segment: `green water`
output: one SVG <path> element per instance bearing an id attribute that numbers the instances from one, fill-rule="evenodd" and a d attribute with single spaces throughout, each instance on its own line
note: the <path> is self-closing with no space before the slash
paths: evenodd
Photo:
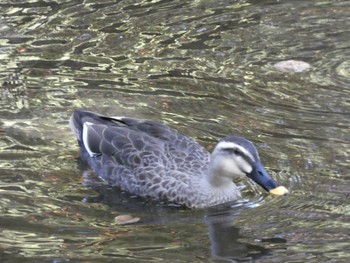
<path id="1" fill-rule="evenodd" d="M 350 98 L 350 17 L 350 3 L 346 1 L 209 1 L 12 1 L 4 0 L 0 5 L 0 262 L 6 262 L 284 262 L 348 262 L 350 258 L 350 174 Z M 222 136 L 234 134 L 246 137 L 256 144 L 263 162 L 274 178 L 290 189 L 291 193 L 286 199 L 269 196 L 249 181 L 242 181 L 244 199 L 231 207 L 205 211 L 193 211 L 141 199 L 104 186 L 79 159 L 79 150 L 68 126 L 68 118 L 76 107 L 111 115 L 125 115 L 162 121 L 195 139 L 210 150 Z M 275 63 L 292 59 L 309 63 L 311 68 L 300 73 L 282 72 L 274 67 Z M 128 213 L 142 219 L 138 224 L 126 226 L 115 226 L 114 217 Z"/>

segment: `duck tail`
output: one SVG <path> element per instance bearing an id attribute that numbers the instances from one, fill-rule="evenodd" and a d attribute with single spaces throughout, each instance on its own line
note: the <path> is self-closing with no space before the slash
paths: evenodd
<path id="1" fill-rule="evenodd" d="M 95 123 L 100 123 L 103 117 L 103 116 L 89 111 L 77 110 L 75 110 L 71 116 L 69 123 L 71 130 L 79 142 L 80 140 L 81 142 L 83 135 L 83 129 L 84 123 L 88 122 Z"/>

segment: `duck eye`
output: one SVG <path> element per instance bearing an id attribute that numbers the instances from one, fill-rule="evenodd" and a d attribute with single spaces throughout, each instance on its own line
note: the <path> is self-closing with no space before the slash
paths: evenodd
<path id="1" fill-rule="evenodd" d="M 238 149 L 234 149 L 234 154 L 239 155 L 241 154 L 239 150 Z"/>
<path id="2" fill-rule="evenodd" d="M 220 149 L 231 154 L 240 155 L 242 155 L 242 153 L 239 149 L 235 148 L 224 148 Z"/>

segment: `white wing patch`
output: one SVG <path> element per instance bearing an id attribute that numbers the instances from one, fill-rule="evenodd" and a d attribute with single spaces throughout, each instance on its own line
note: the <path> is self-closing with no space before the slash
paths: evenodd
<path id="1" fill-rule="evenodd" d="M 90 140 L 88 140 L 89 134 L 89 127 L 90 129 L 93 124 L 94 123 L 89 122 L 85 122 L 83 126 L 83 134 L 82 139 L 85 147 L 90 156 L 92 157 L 96 155 L 96 153 L 95 153 L 90 149 L 88 141 Z"/>
<path id="2" fill-rule="evenodd" d="M 125 117 L 126 116 L 115 116 L 111 117 L 111 118 L 118 121 L 122 121 Z"/>

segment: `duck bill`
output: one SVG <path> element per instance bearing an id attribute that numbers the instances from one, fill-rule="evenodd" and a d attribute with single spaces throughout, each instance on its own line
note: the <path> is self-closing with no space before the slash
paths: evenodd
<path id="1" fill-rule="evenodd" d="M 251 173 L 250 173 L 246 175 L 267 191 L 271 194 L 276 195 L 285 195 L 289 192 L 285 187 L 280 185 L 275 181 L 273 180 L 260 162 L 258 162 L 253 165 L 253 169 Z"/>

